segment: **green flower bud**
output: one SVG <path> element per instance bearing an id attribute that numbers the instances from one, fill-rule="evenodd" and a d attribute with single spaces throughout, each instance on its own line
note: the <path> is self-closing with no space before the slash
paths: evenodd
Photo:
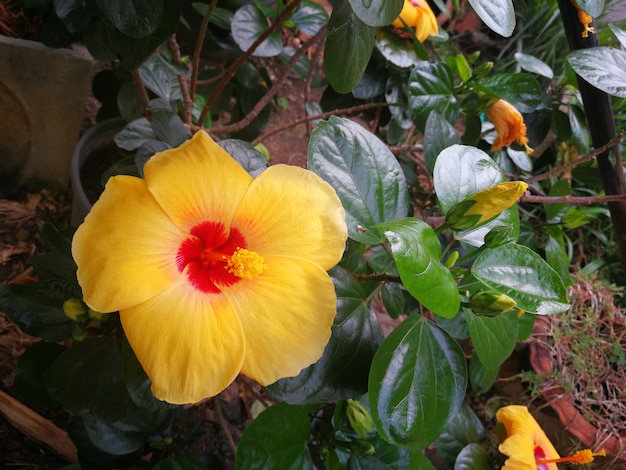
<path id="1" fill-rule="evenodd" d="M 457 251 L 453 251 L 447 259 L 445 263 L 446 268 L 450 269 L 451 268 L 452 268 L 458 259 L 459 257 L 459 252 Z"/>
<path id="2" fill-rule="evenodd" d="M 105 313 L 103 313 L 93 310 L 89 307 L 87 312 L 90 319 L 96 321 L 102 322 L 108 320 L 109 316 L 109 314 Z"/>
<path id="3" fill-rule="evenodd" d="M 73 298 L 66 300 L 63 304 L 63 310 L 66 316 L 70 319 L 75 322 L 82 322 L 88 319 L 87 307 L 81 299 Z"/>
<path id="4" fill-rule="evenodd" d="M 84 341 L 87 337 L 87 330 L 85 325 L 81 323 L 73 323 L 71 327 L 71 334 L 73 339 L 77 341 Z"/>
<path id="5" fill-rule="evenodd" d="M 513 231 L 513 227 L 508 225 L 502 225 L 494 228 L 488 232 L 484 239 L 485 245 L 490 248 L 494 248 L 507 243 L 510 239 L 511 232 Z"/>
<path id="6" fill-rule="evenodd" d="M 356 455 L 365 457 L 375 455 L 376 451 L 372 444 L 370 442 L 363 440 L 360 440 L 351 442 L 351 448 L 352 452 Z"/>
<path id="7" fill-rule="evenodd" d="M 473 295 L 469 301 L 470 307 L 474 313 L 479 315 L 494 316 L 500 315 L 506 313 L 516 306 L 516 302 L 511 298 L 504 294 L 492 291 L 484 291 Z"/>
<path id="8" fill-rule="evenodd" d="M 346 414 L 349 423 L 354 430 L 361 438 L 365 438 L 367 432 L 373 431 L 374 427 L 373 420 L 369 411 L 365 408 L 363 404 L 356 400 L 348 399 L 347 402 Z"/>

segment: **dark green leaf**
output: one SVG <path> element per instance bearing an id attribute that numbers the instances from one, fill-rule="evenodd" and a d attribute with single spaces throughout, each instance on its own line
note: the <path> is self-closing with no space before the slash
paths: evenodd
<path id="1" fill-rule="evenodd" d="M 454 466 L 454 470 L 489 470 L 493 469 L 493 463 L 487 450 L 478 443 L 472 443 L 462 449 L 457 458 Z"/>
<path id="2" fill-rule="evenodd" d="M 424 141 L 424 157 L 426 164 L 430 171 L 433 171 L 437 157 L 444 149 L 455 144 L 461 144 L 461 140 L 454 125 L 447 121 L 443 115 L 436 111 L 432 111 L 429 115 L 426 122 L 424 134 L 428 136 Z"/>
<path id="3" fill-rule="evenodd" d="M 0 308 L 21 330 L 30 335 L 35 336 L 54 342 L 66 339 L 71 337 L 71 322 L 64 312 L 62 306 L 64 301 L 74 296 L 69 292 L 63 293 L 63 286 L 57 281 L 49 280 L 31 284 L 19 285 L 13 284 L 0 286 Z"/>
<path id="4" fill-rule="evenodd" d="M 69 227 L 61 231 L 57 230 L 53 225 L 46 223 L 42 228 L 40 235 L 42 241 L 46 248 L 44 252 L 38 254 L 32 258 L 31 263 L 38 277 L 43 280 L 51 280 L 64 281 L 68 291 L 73 293 L 75 297 L 80 297 L 81 291 L 76 278 L 76 265 L 72 257 L 71 250 L 72 239 L 75 228 Z"/>
<path id="5" fill-rule="evenodd" d="M 477 85 L 480 90 L 507 101 L 513 105 L 522 113 L 529 113 L 534 111 L 542 105 L 544 96 L 541 87 L 533 75 L 526 73 L 500 73 L 480 80 Z"/>
<path id="6" fill-rule="evenodd" d="M 473 391 L 477 393 L 485 393 L 492 387 L 499 375 L 500 368 L 490 368 L 483 364 L 475 353 L 470 357 L 469 366 L 469 380 Z"/>
<path id="7" fill-rule="evenodd" d="M 381 29 L 376 32 L 375 46 L 383 56 L 387 60 L 398 67 L 405 68 L 411 67 L 417 64 L 420 60 L 417 55 L 411 41 L 402 38 L 394 34 L 390 31 L 386 29 Z"/>
<path id="8" fill-rule="evenodd" d="M 519 63 L 522 68 L 528 72 L 535 73 L 545 77 L 549 79 L 553 79 L 554 73 L 550 66 L 541 60 L 531 55 L 525 54 L 520 52 L 516 52 L 514 56 L 516 61 Z"/>
<path id="9" fill-rule="evenodd" d="M 56 14 L 62 21 L 65 26 L 70 33 L 77 33 L 82 31 L 88 24 L 93 16 L 99 14 L 99 10 L 92 3 L 85 0 L 75 0 L 73 1 L 57 1 L 53 2 Z"/>
<path id="10" fill-rule="evenodd" d="M 471 443 L 478 443 L 485 438 L 485 430 L 480 420 L 466 402 L 463 403 L 458 412 L 447 424 L 444 432 L 435 441 L 438 453 L 451 468 L 457 456 L 464 447 Z"/>
<path id="11" fill-rule="evenodd" d="M 95 416 L 108 421 L 115 421 L 123 418 L 136 408 L 124 384 L 121 363 L 119 339 L 112 337 L 103 337 L 98 339 L 75 343 L 54 362 L 45 375 L 50 396 L 58 402 L 66 409 L 76 414 L 91 413 Z"/>
<path id="12" fill-rule="evenodd" d="M 171 148 L 171 146 L 163 142 L 155 140 L 149 140 L 142 144 L 135 155 L 133 159 L 135 165 L 135 169 L 140 177 L 144 178 L 143 167 L 155 153 L 167 150 Z M 121 173 L 124 174 L 132 174 L 130 173 Z"/>
<path id="13" fill-rule="evenodd" d="M 626 54 L 623 50 L 606 47 L 596 47 L 594 48 L 577 50 L 571 52 L 568 56 L 568 60 L 575 72 L 592 85 L 601 90 L 611 95 L 626 98 Z"/>
<path id="14" fill-rule="evenodd" d="M 325 44 L 324 67 L 327 77 L 332 87 L 339 93 L 348 93 L 360 80 L 370 59 L 374 45 L 375 35 L 375 28 L 364 23 L 356 16 L 347 0 L 338 0 L 334 5 L 329 22 L 327 39 Z"/>
<path id="15" fill-rule="evenodd" d="M 383 240 L 382 232 L 374 226 L 381 222 L 407 216 L 409 209 L 409 200 L 406 182 L 402 169 L 396 159 L 383 142 L 354 122 L 343 118 L 332 117 L 327 121 L 321 122 L 313 132 L 309 142 L 308 157 L 308 168 L 330 183 L 336 191 L 346 212 L 346 219 L 349 237 L 360 242 L 370 244 L 381 244 Z"/>
<path id="16" fill-rule="evenodd" d="M 553 227 L 551 231 L 552 235 L 549 236 L 544 249 L 545 249 L 546 260 L 551 267 L 558 273 L 565 287 L 570 287 L 573 283 L 573 278 L 569 271 L 570 259 L 565 248 L 562 232 L 562 228 L 559 226 L 557 227 Z"/>
<path id="17" fill-rule="evenodd" d="M 470 5 L 486 25 L 495 32 L 505 37 L 510 37 L 513 32 L 516 23 L 515 16 L 515 11 L 511 0 L 469 0 Z"/>
<path id="18" fill-rule="evenodd" d="M 250 47 L 268 28 L 267 19 L 259 9 L 255 5 L 249 4 L 241 7 L 237 10 L 233 19 L 231 27 L 231 32 L 235 41 L 242 51 L 247 51 Z M 283 44 L 279 33 L 273 33 L 256 48 L 252 55 L 259 57 L 270 57 L 278 55 L 282 50 Z"/>
<path id="19" fill-rule="evenodd" d="M 460 307 L 460 299 L 457 286 L 451 272 L 440 262 L 441 252 L 441 245 L 435 232 L 429 225 L 420 220 L 412 218 L 405 218 L 377 225 L 389 242 L 390 248 L 405 288 L 421 303 L 428 309 L 438 315 L 450 318 L 456 315 Z"/>
<path id="20" fill-rule="evenodd" d="M 255 177 L 262 173 L 268 166 L 268 162 L 261 152 L 257 150 L 249 143 L 242 140 L 234 139 L 224 139 L 219 141 L 219 145 L 233 157 L 251 176 Z"/>
<path id="21" fill-rule="evenodd" d="M 448 65 L 442 62 L 419 61 L 411 71 L 408 84 L 409 104 L 416 126 L 423 131 L 428 117 L 432 111 L 436 111 L 449 122 L 454 124 L 458 116 L 458 106 L 456 98 L 453 94 L 454 81 L 452 71 Z"/>
<path id="22" fill-rule="evenodd" d="M 571 130 L 570 136 L 580 153 L 587 153 L 590 149 L 590 135 L 584 111 L 580 106 L 570 103 L 569 110 L 567 114 Z"/>
<path id="23" fill-rule="evenodd" d="M 337 294 L 337 315 L 334 321 L 331 338 L 322 356 L 318 362 L 305 369 L 296 377 L 282 379 L 268 387 L 269 392 L 275 397 L 293 404 L 311 404 L 329 402 L 335 402 L 363 394 L 367 389 L 368 371 L 374 355 L 383 339 L 383 335 L 375 313 L 367 306 L 367 295 L 357 281 L 347 272 L 340 268 L 335 268 L 331 272 Z"/>
<path id="24" fill-rule="evenodd" d="M 391 282 L 383 284 L 381 290 L 381 299 L 386 311 L 390 317 L 394 319 L 398 318 L 400 314 L 404 313 L 404 293 L 400 285 L 401 284 Z"/>
<path id="25" fill-rule="evenodd" d="M 240 470 L 254 470 L 258 469 L 271 470 L 277 469 L 294 470 L 316 469 L 307 448 L 309 437 L 311 430 L 308 416 L 302 407 L 279 403 L 265 410 L 246 428 L 237 447 L 235 469 Z"/>
<path id="26" fill-rule="evenodd" d="M 127 35 L 136 38 L 141 38 L 152 34 L 157 28 L 161 20 L 163 13 L 163 0 L 96 0 L 99 8 L 108 21 L 112 23 L 115 28 Z"/>
<path id="27" fill-rule="evenodd" d="M 32 345 L 24 352 L 20 358 L 16 372 L 14 382 L 14 390 L 20 398 L 34 401 L 41 404 L 50 406 L 54 404 L 47 391 L 44 374 L 47 369 L 66 348 L 56 343 L 41 341 Z"/>
<path id="28" fill-rule="evenodd" d="M 122 131 L 116 134 L 115 138 L 115 142 L 118 147 L 130 151 L 136 150 L 149 140 L 157 140 L 151 124 L 146 118 L 140 118 L 127 124 Z"/>
<path id="29" fill-rule="evenodd" d="M 553 314 L 562 312 L 569 308 L 566 290 L 557 272 L 548 265 L 540 256 L 525 246 L 510 243 L 494 248 L 483 251 L 476 259 L 472 268 L 472 274 L 490 288 L 508 295 L 517 302 L 518 307 L 528 312 L 540 314 Z"/>
<path id="30" fill-rule="evenodd" d="M 389 111 L 399 126 L 404 129 L 409 129 L 412 125 L 411 113 L 407 105 L 404 87 L 405 80 L 402 76 L 395 74 L 391 74 L 386 82 L 385 93 L 385 99 L 389 106 Z M 403 106 L 390 106 L 393 104 L 405 105 Z"/>
<path id="31" fill-rule="evenodd" d="M 403 6 L 403 0 L 350 0 L 350 4 L 357 17 L 367 25 L 378 27 L 391 24 L 399 15 Z"/>
<path id="32" fill-rule="evenodd" d="M 152 113 L 152 126 L 156 138 L 174 148 L 179 146 L 191 137 L 191 132 L 185 125 L 179 115 L 169 111 L 161 111 Z"/>
<path id="33" fill-rule="evenodd" d="M 411 315 L 392 332 L 377 352 L 371 367 L 369 381 L 369 401 L 376 427 L 383 438 L 393 444 L 416 451 L 426 448 L 444 429 L 447 421 L 459 411 L 466 389 L 467 383 L 466 360 L 463 352 L 457 342 L 431 322 L 416 315 Z"/>
<path id="34" fill-rule="evenodd" d="M 153 470 L 208 470 L 206 466 L 199 460 L 197 458 L 190 455 L 181 454 L 162 460 L 153 467 Z"/>
<path id="35" fill-rule="evenodd" d="M 465 310 L 465 315 L 475 352 L 482 363 L 489 369 L 498 369 L 503 362 L 509 357 L 513 350 L 517 341 L 518 333 L 518 324 L 517 311 L 514 309 L 506 314 L 492 317 L 477 315 L 468 310 Z"/>
<path id="36" fill-rule="evenodd" d="M 372 437 L 366 441 L 373 446 L 375 453 L 370 456 L 360 456 L 352 454 L 348 462 L 348 468 L 352 470 L 404 470 L 415 467 L 410 466 L 411 457 L 412 453 L 400 447 L 390 444 L 378 436 Z"/>
<path id="37" fill-rule="evenodd" d="M 160 55 L 153 54 L 140 66 L 138 70 L 144 85 L 159 97 L 165 99 L 168 104 L 170 112 L 172 106 L 168 103 L 182 98 L 181 90 L 178 80 L 178 71 Z"/>

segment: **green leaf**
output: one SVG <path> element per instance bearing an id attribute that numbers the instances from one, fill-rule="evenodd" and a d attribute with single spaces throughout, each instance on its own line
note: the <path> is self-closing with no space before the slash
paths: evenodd
<path id="1" fill-rule="evenodd" d="M 242 51 L 247 51 L 250 47 L 268 28 L 267 19 L 259 9 L 254 4 L 250 4 L 240 7 L 235 13 L 231 27 L 231 33 L 235 41 Z M 283 45 L 282 40 L 279 33 L 274 32 L 257 47 L 253 53 L 253 56 L 262 57 L 270 57 L 277 56 L 282 51 Z"/>
<path id="2" fill-rule="evenodd" d="M 268 162 L 262 153 L 257 150 L 249 143 L 245 141 L 237 139 L 223 139 L 219 141 L 219 145 L 235 159 L 251 176 L 256 177 L 264 171 L 268 167 Z"/>
<path id="3" fill-rule="evenodd" d="M 339 93 L 349 93 L 360 80 L 370 60 L 374 46 L 375 34 L 375 28 L 364 23 L 356 16 L 347 0 L 339 0 L 334 4 L 328 26 L 328 33 L 325 45 L 324 60 L 324 68 L 328 79 L 332 87 Z"/>
<path id="4" fill-rule="evenodd" d="M 419 452 L 413 452 L 411 458 L 409 468 L 412 470 L 436 470 L 432 463 L 423 453 Z"/>
<path id="5" fill-rule="evenodd" d="M 179 115 L 169 111 L 161 111 L 152 113 L 152 127 L 158 140 L 164 142 L 173 148 L 177 147 L 183 143 L 191 137 L 191 132 L 185 125 Z"/>
<path id="6" fill-rule="evenodd" d="M 469 363 L 469 379 L 472 390 L 477 393 L 485 393 L 492 387 L 499 375 L 500 368 L 489 368 L 481 362 L 477 355 L 473 354 L 471 357 Z"/>
<path id="7" fill-rule="evenodd" d="M 505 37 L 510 37 L 516 25 L 514 6 L 511 0 L 469 0 L 470 5 L 486 25 L 495 32 Z"/>
<path id="8" fill-rule="evenodd" d="M 535 73 L 539 75 L 543 76 L 549 79 L 553 79 L 554 73 L 550 66 L 541 60 L 531 55 L 525 54 L 517 51 L 514 55 L 515 60 L 519 63 L 522 68 L 528 72 Z"/>
<path id="9" fill-rule="evenodd" d="M 462 449 L 467 445 L 471 443 L 478 443 L 485 438 L 485 428 L 468 403 L 464 401 L 458 412 L 447 424 L 444 432 L 439 436 L 435 442 L 438 453 L 449 466 L 452 467 L 456 458 Z"/>
<path id="10" fill-rule="evenodd" d="M 504 177 L 499 167 L 485 152 L 472 146 L 452 145 L 441 152 L 437 158 L 433 173 L 433 180 L 440 207 L 445 215 L 452 207 L 478 191 L 486 189 L 504 181 Z M 495 219 L 477 228 L 472 228 L 455 234 L 458 239 L 473 246 L 482 246 L 486 234 L 497 226 L 511 226 L 513 230 L 510 236 L 513 239 L 517 239 L 519 232 L 519 217 L 516 205 L 504 211 Z"/>
<path id="11" fill-rule="evenodd" d="M 622 48 L 626 48 L 626 31 L 620 28 L 613 24 L 608 24 L 609 27 L 616 37 L 620 43 L 622 47 Z"/>
<path id="12" fill-rule="evenodd" d="M 157 140 L 151 124 L 146 118 L 140 118 L 127 124 L 122 131 L 118 132 L 115 137 L 115 142 L 118 147 L 129 151 L 133 151 L 138 149 L 146 142 L 150 140 Z"/>
<path id="13" fill-rule="evenodd" d="M 0 310 L 4 312 L 12 322 L 16 324 L 21 330 L 30 335 L 35 336 L 54 342 L 66 339 L 71 337 L 71 322 L 64 312 L 62 306 L 64 301 L 74 296 L 69 292 L 64 293 L 62 284 L 58 281 L 49 280 L 23 285 L 12 284 L 0 286 Z"/>
<path id="14" fill-rule="evenodd" d="M 402 9 L 404 0 L 350 0 L 350 4 L 357 17 L 367 25 L 377 27 L 385 26 L 391 24 L 399 15 Z"/>
<path id="15" fill-rule="evenodd" d="M 446 120 L 443 115 L 436 111 L 432 111 L 428 117 L 425 126 L 424 134 L 428 136 L 424 141 L 424 156 L 425 162 L 430 171 L 433 171 L 437 157 L 444 149 L 455 144 L 461 144 L 461 140 L 456 130 L 455 126 Z"/>
<path id="16" fill-rule="evenodd" d="M 383 339 L 383 334 L 375 314 L 367 305 L 368 296 L 360 284 L 346 271 L 340 268 L 334 268 L 331 272 L 337 294 L 337 314 L 334 321 L 330 340 L 318 362 L 301 371 L 297 377 L 281 379 L 268 387 L 268 391 L 275 397 L 293 404 L 313 404 L 338 401 L 363 394 L 367 389 L 368 372 L 372 359 Z"/>
<path id="17" fill-rule="evenodd" d="M 159 461 L 153 468 L 153 470 L 208 470 L 207 466 L 194 456 L 182 454 Z"/>
<path id="18" fill-rule="evenodd" d="M 458 106 L 456 98 L 453 94 L 454 80 L 452 71 L 446 63 L 437 62 L 419 61 L 410 73 L 408 84 L 409 104 L 416 126 L 423 131 L 429 114 L 433 111 L 438 111 L 449 123 L 454 124 L 458 116 Z"/>
<path id="19" fill-rule="evenodd" d="M 74 297 L 81 297 L 81 291 L 76 278 L 76 274 L 77 266 L 73 259 L 71 252 L 72 239 L 75 229 L 74 227 L 69 227 L 61 231 L 57 230 L 53 225 L 46 223 L 42 228 L 40 234 L 41 241 L 45 246 L 45 251 L 37 254 L 31 259 L 31 263 L 39 279 L 62 281 L 66 287 L 62 290 L 72 293 Z"/>
<path id="20" fill-rule="evenodd" d="M 383 243 L 383 234 L 375 225 L 381 222 L 407 216 L 409 209 L 409 199 L 406 181 L 401 167 L 396 159 L 383 142 L 354 122 L 344 118 L 332 117 L 327 121 L 320 122 L 311 135 L 308 151 L 308 168 L 330 183 L 336 191 L 346 212 L 346 220 L 349 237 L 359 242 L 374 245 Z"/>
<path id="21" fill-rule="evenodd" d="M 385 88 L 385 100 L 389 105 L 388 109 L 394 119 L 402 129 L 409 129 L 412 125 L 411 113 L 406 104 L 406 99 L 404 87 L 405 80 L 402 76 L 395 74 L 391 74 L 387 80 Z M 402 104 L 406 106 L 392 106 L 392 104 Z"/>
<path id="22" fill-rule="evenodd" d="M 144 85 L 159 97 L 165 99 L 168 103 L 177 100 L 182 99 L 181 89 L 178 80 L 178 76 L 181 72 L 177 70 L 161 56 L 157 54 L 152 54 L 139 68 L 139 73 Z"/>
<path id="23" fill-rule="evenodd" d="M 294 23 L 297 29 L 304 34 L 311 36 L 315 35 L 318 31 L 328 23 L 328 15 L 324 7 L 309 0 L 304 0 L 296 11 L 292 14 L 291 19 Z"/>
<path id="24" fill-rule="evenodd" d="M 456 341 L 431 322 L 416 315 L 411 315 L 396 328 L 382 344 L 373 361 L 369 379 L 369 399 L 373 418 L 380 435 L 390 443 L 414 450 L 424 449 L 443 431 L 448 420 L 457 413 L 463 400 L 467 384 L 466 360 L 462 350 Z"/>
<path id="25" fill-rule="evenodd" d="M 295 470 L 316 469 L 307 448 L 309 437 L 311 430 L 308 416 L 303 408 L 283 403 L 278 403 L 264 410 L 245 430 L 237 447 L 235 469 L 240 470 L 252 470 L 259 469 L 272 470 L 276 469 Z"/>
<path id="26" fill-rule="evenodd" d="M 558 226 L 553 226 L 545 246 L 545 252 L 546 260 L 551 267 L 558 273 L 565 287 L 568 287 L 572 285 L 574 281 L 569 271 L 570 259 L 566 251 L 562 231 L 562 227 Z"/>
<path id="27" fill-rule="evenodd" d="M 451 272 L 440 262 L 441 254 L 441 245 L 435 232 L 429 225 L 420 220 L 412 218 L 405 218 L 377 225 L 389 242 L 391 251 L 405 288 L 425 307 L 437 315 L 450 318 L 456 315 L 460 307 L 460 299 L 457 286 Z"/>
<path id="28" fill-rule="evenodd" d="M 352 454 L 348 460 L 347 467 L 351 470 L 405 470 L 408 468 L 415 468 L 409 465 L 412 457 L 412 453 L 400 447 L 390 444 L 376 435 L 374 437 L 368 438 L 367 442 L 373 446 L 375 453 L 370 456 L 360 456 Z"/>
<path id="29" fill-rule="evenodd" d="M 493 463 L 487 450 L 479 444 L 473 442 L 462 449 L 457 458 L 454 466 L 454 470 L 489 470 L 493 469 Z"/>
<path id="30" fill-rule="evenodd" d="M 115 421 L 123 418 L 129 413 L 136 408 L 124 384 L 121 363 L 119 339 L 113 337 L 102 337 L 97 339 L 74 343 L 70 348 L 60 355 L 47 371 L 45 375 L 50 396 L 58 402 L 66 409 L 76 414 L 82 414 L 91 413 L 95 416 L 108 421 Z"/>
<path id="31" fill-rule="evenodd" d="M 586 81 L 597 88 L 611 95 L 626 98 L 626 54 L 623 50 L 606 47 L 593 47 L 595 48 L 583 49 L 570 52 L 568 56 L 568 60 L 574 71 Z"/>
<path id="32" fill-rule="evenodd" d="M 31 345 L 21 356 L 17 368 L 14 381 L 14 390 L 20 398 L 27 400 L 31 400 L 44 405 L 53 405 L 54 403 L 47 392 L 44 374 L 47 369 L 66 348 L 59 344 L 42 341 Z"/>
<path id="33" fill-rule="evenodd" d="M 152 34 L 157 28 L 161 20 L 163 13 L 163 0 L 95 0 L 105 18 L 118 30 L 127 35 L 136 38 L 141 38 Z"/>
<path id="34" fill-rule="evenodd" d="M 76 0 L 77 1 L 54 2 L 54 11 L 70 33 L 80 33 L 88 24 L 94 15 L 98 15 L 99 11 L 95 5 L 89 2 Z"/>
<path id="35" fill-rule="evenodd" d="M 522 113 L 529 113 L 535 111 L 543 104 L 544 94 L 541 87 L 534 76 L 528 73 L 501 73 L 480 80 L 477 84 L 477 88 L 484 92 L 505 100 L 509 102 L 513 105 Z"/>
<path id="36" fill-rule="evenodd" d="M 576 2 L 581 9 L 586 12 L 593 17 L 596 18 L 600 16 L 603 13 L 605 5 L 605 0 L 576 0 Z"/>
<path id="37" fill-rule="evenodd" d="M 525 246 L 510 243 L 494 248 L 483 251 L 476 259 L 472 267 L 472 274 L 488 287 L 507 295 L 516 301 L 519 308 L 531 313 L 542 314 L 553 314 L 562 312 L 568 309 L 567 293 L 558 273 L 547 264 L 540 256 Z"/>
<path id="38" fill-rule="evenodd" d="M 474 348 L 475 353 L 483 364 L 490 369 L 498 369 L 503 362 L 511 355 L 517 341 L 518 333 L 518 325 L 517 310 L 513 310 L 504 315 L 493 317 L 483 316 L 474 314 L 470 310 L 464 309 L 467 323 Z"/>
<path id="39" fill-rule="evenodd" d="M 387 60 L 398 67 L 402 68 L 406 68 L 414 66 L 420 61 L 411 42 L 396 35 L 386 29 L 381 29 L 376 32 L 375 46 L 383 56 Z"/>
<path id="40" fill-rule="evenodd" d="M 384 283 L 381 288 L 381 299 L 388 315 L 394 319 L 398 318 L 400 314 L 404 313 L 404 292 L 400 284 L 391 282 L 393 283 Z"/>

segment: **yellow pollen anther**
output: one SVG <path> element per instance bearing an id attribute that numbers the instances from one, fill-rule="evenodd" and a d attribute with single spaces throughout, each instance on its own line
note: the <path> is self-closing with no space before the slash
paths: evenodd
<path id="1" fill-rule="evenodd" d="M 264 258 L 252 251 L 242 248 L 238 248 L 229 259 L 225 268 L 230 273 L 240 278 L 251 279 L 261 274 L 266 268 Z"/>
<path id="2" fill-rule="evenodd" d="M 567 462 L 574 465 L 582 465 L 590 463 L 594 461 L 594 457 L 599 456 L 605 457 L 607 452 L 603 449 L 596 453 L 594 453 L 589 449 L 584 449 L 575 452 L 565 457 L 554 459 L 541 459 L 536 461 L 537 464 L 541 464 L 558 463 Z"/>

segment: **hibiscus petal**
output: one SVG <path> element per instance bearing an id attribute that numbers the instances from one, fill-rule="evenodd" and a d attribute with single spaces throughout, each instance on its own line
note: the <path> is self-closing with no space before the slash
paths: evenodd
<path id="1" fill-rule="evenodd" d="M 150 191 L 171 219 L 181 228 L 186 231 L 201 223 L 209 221 L 221 221 L 228 232 L 232 217 L 253 178 L 224 150 L 203 131 L 199 131 L 192 138 L 176 148 L 155 154 L 144 166 L 145 179 Z"/>
<path id="2" fill-rule="evenodd" d="M 180 275 L 176 265 L 176 255 L 181 243 L 187 236 L 171 222 L 148 191 L 143 180 L 128 176 L 117 176 L 110 179 L 103 193 L 73 237 L 72 252 L 78 267 L 77 277 L 82 289 L 85 302 L 95 310 L 107 313 L 140 304 L 170 286 Z"/>
<path id="3" fill-rule="evenodd" d="M 284 165 L 275 165 L 266 170 L 254 180 L 233 219 L 233 226 L 239 229 L 246 239 L 248 248 L 264 256 L 275 255 L 297 257 L 312 261 L 327 270 L 336 265 L 340 260 L 345 248 L 347 233 L 343 208 L 333 188 L 312 172 L 296 167 Z"/>
<path id="4" fill-rule="evenodd" d="M 233 305 L 222 295 L 205 295 L 194 289 L 186 281 L 182 275 L 180 280 L 169 289 L 140 305 L 120 312 L 123 328 L 130 344 L 148 376 L 152 381 L 152 392 L 158 398 L 174 404 L 194 403 L 208 397 L 215 396 L 233 382 L 240 370 L 245 352 L 245 344 L 241 326 Z"/>
<path id="5" fill-rule="evenodd" d="M 264 386 L 281 378 L 297 375 L 300 371 L 320 358 L 330 337 L 332 323 L 336 313 L 336 297 L 333 284 L 327 273 L 317 265 L 300 259 L 277 257 L 265 257 L 267 268 L 262 274 L 250 280 L 242 279 L 237 285 L 224 289 L 223 293 L 234 305 L 242 324 L 246 345 L 246 354 L 241 372 Z"/>

